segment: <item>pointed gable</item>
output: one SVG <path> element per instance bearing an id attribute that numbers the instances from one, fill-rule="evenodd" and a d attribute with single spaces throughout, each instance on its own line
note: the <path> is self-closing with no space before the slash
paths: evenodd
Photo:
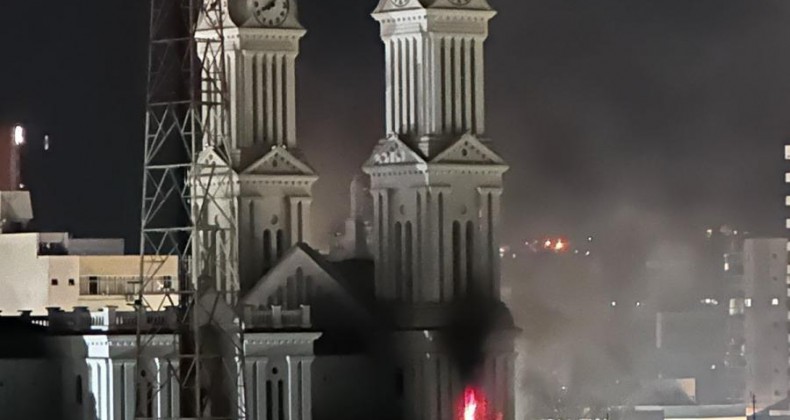
<path id="1" fill-rule="evenodd" d="M 303 162 L 295 156 L 284 147 L 273 147 L 271 151 L 253 163 L 243 171 L 243 174 L 248 175 L 315 175 L 315 171 L 310 166 Z"/>
<path id="2" fill-rule="evenodd" d="M 314 321 L 332 323 L 332 320 L 320 315 L 328 313 L 352 313 L 356 316 L 371 317 L 361 297 L 351 283 L 347 282 L 337 270 L 317 252 L 305 244 L 301 243 L 296 245 L 267 273 L 257 283 L 242 299 L 242 305 L 260 308 L 275 304 L 285 306 L 289 303 L 307 304 L 313 307 Z"/>
<path id="3" fill-rule="evenodd" d="M 418 164 L 425 163 L 424 159 L 407 145 L 396 135 L 393 134 L 388 137 L 379 141 L 372 154 L 364 166 L 371 167 L 405 164 Z"/>
<path id="4" fill-rule="evenodd" d="M 422 3 L 427 0 L 380 0 L 378 5 L 373 13 L 375 16 L 375 14 L 408 9 L 423 9 L 424 7 Z"/>
<path id="5" fill-rule="evenodd" d="M 471 134 L 465 134 L 460 139 L 434 158 L 430 163 L 449 164 L 473 164 L 496 165 L 505 165 L 504 160 L 497 154 L 475 136 Z"/>
<path id="6" fill-rule="evenodd" d="M 224 166 L 228 164 L 226 160 L 213 148 L 207 148 L 200 152 L 198 159 L 199 164 L 209 166 L 213 165 L 217 165 Z"/>

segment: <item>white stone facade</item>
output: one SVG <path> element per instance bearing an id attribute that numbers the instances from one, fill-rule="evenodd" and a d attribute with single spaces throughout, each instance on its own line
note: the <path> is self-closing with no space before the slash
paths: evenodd
<path id="1" fill-rule="evenodd" d="M 485 135 L 484 66 L 483 44 L 488 34 L 488 22 L 496 13 L 483 1 L 475 1 L 463 7 L 440 1 L 422 3 L 415 0 L 401 3 L 386 0 L 381 2 L 373 16 L 381 23 L 381 34 L 385 45 L 387 137 L 379 142 L 365 168 L 371 179 L 371 189 L 374 201 L 374 257 L 376 261 L 376 288 L 378 297 L 385 300 L 418 303 L 451 302 L 472 290 L 499 299 L 498 232 L 501 209 L 502 177 L 509 167 L 490 147 Z"/>
<path id="2" fill-rule="evenodd" d="M 241 290 L 249 290 L 294 244 L 311 242 L 311 222 L 312 188 L 318 178 L 315 172 L 305 161 L 298 147 L 296 128 L 296 93 L 295 64 L 299 51 L 299 42 L 306 32 L 298 22 L 296 0 L 281 0 L 264 11 L 251 2 L 229 2 L 229 17 L 224 28 L 227 76 L 230 102 L 230 164 L 234 171 L 232 192 L 238 223 L 239 273 Z M 207 152 L 204 158 L 208 161 L 223 158 Z"/>

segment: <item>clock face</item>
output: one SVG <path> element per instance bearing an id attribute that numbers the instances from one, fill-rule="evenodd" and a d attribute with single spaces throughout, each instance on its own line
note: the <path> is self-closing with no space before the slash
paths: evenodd
<path id="1" fill-rule="evenodd" d="M 260 24 L 271 27 L 276 27 L 282 25 L 289 13 L 290 4 L 290 0 L 252 0 L 253 13 L 256 19 Z"/>
<path id="2" fill-rule="evenodd" d="M 407 5 L 408 4 L 410 0 L 392 0 L 392 2 L 395 6 L 399 7 L 403 7 Z"/>
<path id="3" fill-rule="evenodd" d="M 450 0 L 451 3 L 458 6 L 464 6 L 469 4 L 471 0 Z"/>

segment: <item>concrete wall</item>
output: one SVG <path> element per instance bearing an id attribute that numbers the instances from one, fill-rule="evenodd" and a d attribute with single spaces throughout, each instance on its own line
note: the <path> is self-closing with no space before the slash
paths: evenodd
<path id="1" fill-rule="evenodd" d="M 47 306 L 52 307 L 58 307 L 66 309 L 70 309 L 77 304 L 79 297 L 79 258 L 71 256 L 47 256 L 38 258 L 47 265 L 49 270 L 48 297 Z"/>
<path id="2" fill-rule="evenodd" d="M 0 309 L 3 313 L 12 314 L 24 309 L 31 310 L 44 315 L 49 304 L 49 271 L 48 260 L 38 258 L 38 235 L 34 233 L 29 234 L 18 234 L 0 235 L 0 291 Z"/>

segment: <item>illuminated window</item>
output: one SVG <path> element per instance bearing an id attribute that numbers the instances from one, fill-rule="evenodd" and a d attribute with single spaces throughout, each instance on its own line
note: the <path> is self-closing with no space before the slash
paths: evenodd
<path id="1" fill-rule="evenodd" d="M 729 306 L 729 315 L 740 315 L 744 313 L 744 299 L 738 298 L 730 299 Z"/>
<path id="2" fill-rule="evenodd" d="M 744 301 L 745 307 L 749 308 L 752 307 L 752 299 L 750 298 L 746 298 Z"/>
<path id="3" fill-rule="evenodd" d="M 779 304 L 779 299 L 777 298 L 773 298 L 771 302 L 772 306 L 778 306 Z"/>

